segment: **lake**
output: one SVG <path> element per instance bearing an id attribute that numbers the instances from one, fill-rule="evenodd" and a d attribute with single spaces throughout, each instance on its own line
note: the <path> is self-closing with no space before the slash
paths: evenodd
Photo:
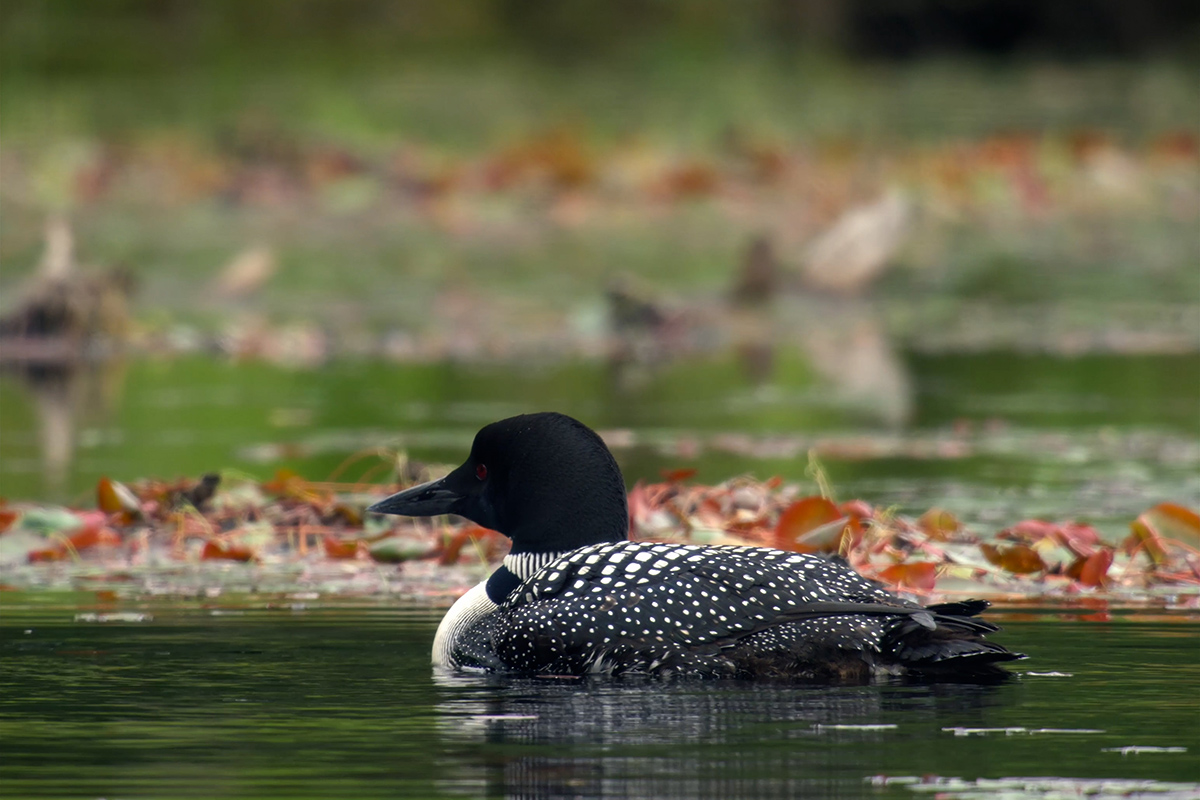
<path id="1" fill-rule="evenodd" d="M 629 483 L 659 480 L 662 469 L 695 467 L 697 481 L 713 484 L 743 473 L 801 482 L 816 493 L 808 472 L 810 450 L 817 455 L 840 499 L 858 498 L 916 515 L 937 504 L 986 531 L 1030 517 L 1085 520 L 1119 542 L 1135 515 L 1162 500 L 1200 506 L 1200 354 L 1055 356 L 1006 352 L 943 354 L 895 352 L 869 339 L 863 345 L 872 355 L 839 350 L 845 370 L 819 373 L 812 353 L 778 350 L 765 375 L 730 356 L 675 361 L 649 368 L 596 362 L 399 364 L 348 359 L 311 369 L 293 369 L 252 362 L 232 363 L 198 355 L 167 360 L 143 359 L 76 376 L 67 385 L 0 372 L 0 493 L 9 498 L 91 504 L 97 479 L 177 478 L 230 468 L 265 479 L 284 466 L 312 480 L 386 479 L 389 471 L 376 452 L 402 449 L 419 461 L 458 464 L 481 425 L 511 414 L 552 409 L 575 415 L 604 433 Z"/>
<path id="2" fill-rule="evenodd" d="M 1001 610 L 999 642 L 1031 656 L 1007 685 L 820 687 L 732 682 L 576 681 L 434 676 L 428 654 L 440 611 L 399 600 L 346 600 L 314 595 L 144 599 L 126 597 L 117 592 L 0 592 L 0 782 L 5 797 L 925 797 L 1124 796 L 1137 788 L 1161 797 L 1199 797 L 1200 616 L 1194 611 L 1136 611 L 1095 607 Z M 173 477 L 229 468 L 264 479 L 283 466 L 312 479 L 386 479 L 390 452 L 433 463 L 458 463 L 479 426 L 509 414 L 549 408 L 572 413 L 604 432 L 630 484 L 687 466 L 706 484 L 747 472 L 801 482 L 815 492 L 809 453 L 817 458 L 837 493 L 913 514 L 944 506 L 984 533 L 1028 517 L 1084 520 L 1119 542 L 1135 515 L 1161 500 L 1200 506 L 1200 356 L 894 353 L 881 369 L 847 368 L 839 380 L 816 372 L 808 355 L 780 351 L 766 375 L 729 356 L 630 368 L 605 363 L 397 364 L 351 359 L 308 370 L 195 357 L 138 360 L 67 379 L 0 374 L 0 482 L 7 497 L 88 504 L 97 478 Z"/>
<path id="3" fill-rule="evenodd" d="M 0 594 L 0 778 L 4 797 L 454 798 L 633 797 L 639 798 L 932 797 L 1045 798 L 1087 789 L 1114 798 L 1138 787 L 1159 798 L 1200 797 L 1198 613 L 1131 612 L 1097 615 L 1088 609 L 1000 611 L 991 616 L 1006 627 L 997 640 L 1032 657 L 1015 665 L 1020 678 L 998 686 L 965 685 L 820 687 L 735 681 L 543 680 L 433 675 L 428 651 L 440 611 L 381 602 L 324 604 L 281 597 L 113 604 L 89 595 L 5 593 Z M 922 776 L 960 781 L 911 785 Z"/>

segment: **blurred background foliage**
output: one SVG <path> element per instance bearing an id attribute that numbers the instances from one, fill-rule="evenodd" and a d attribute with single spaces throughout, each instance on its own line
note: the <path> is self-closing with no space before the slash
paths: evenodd
<path id="1" fill-rule="evenodd" d="M 1113 0 L 1068 0 L 1042 4 L 1031 0 L 631 0 L 447 0 L 441 3 L 307 0 L 265 0 L 255 3 L 219 0 L 198 4 L 175 0 L 116 0 L 94 4 L 55 3 L 49 0 L 4 4 L 5 65 L 55 74 L 134 71 L 208 60 L 245 63 L 282 57 L 360 61 L 392 60 L 399 50 L 432 49 L 441 55 L 469 49 L 518 50 L 551 61 L 582 61 L 627 56 L 650 48 L 700 53 L 752 51 L 787 57 L 811 46 L 845 56 L 897 60 L 954 53 L 1009 59 L 1034 56 L 1068 59 L 1157 55 L 1194 55 L 1200 14 L 1192 3 L 1157 0 L 1135 4 Z"/>
<path id="2" fill-rule="evenodd" d="M 1020 302 L 1094 292 L 1103 297 L 1171 299 L 1198 293 L 1179 265 L 1195 263 L 1196 248 L 1181 235 L 1194 199 L 1177 185 L 1195 173 L 1144 159 L 1169 153 L 1195 160 L 1200 8 L 1188 2 L 972 0 L 761 0 L 742 2 L 452 0 L 440 3 L 120 0 L 96 5 L 16 0 L 0 8 L 0 130 L 5 146 L 0 287 L 9 296 L 37 262 L 47 213 L 68 213 L 88 261 L 126 266 L 139 280 L 146 307 L 196 321 L 192 293 L 246 246 L 273 244 L 287 276 L 259 292 L 256 304 L 275 317 L 328 312 L 330 291 L 352 303 L 399 271 L 415 290 L 364 312 L 375 323 L 419 324 L 441 277 L 577 300 L 597 293 L 616 272 L 637 274 L 651 290 L 720 289 L 731 279 L 749 235 L 790 227 L 792 255 L 847 210 L 896 184 L 918 194 L 919 232 L 936 216 L 941 234 L 900 252 L 891 261 L 920 269 L 892 273 L 893 289 Z M 574 188 L 612 196 L 614 188 L 684 200 L 649 223 L 575 200 Z M 722 179 L 748 167 L 766 174 L 750 191 L 769 208 L 739 212 Z M 970 199 L 928 195 L 929 182 L 964 185 Z M 530 164 L 552 171 L 550 193 L 540 175 L 509 177 Z M 1027 184 L 1049 196 L 1049 204 L 1021 201 Z M 768 184 L 788 169 L 796 178 L 778 190 Z M 948 249 L 955 252 L 956 269 L 936 269 Z M 355 266 L 330 278 L 331 258 Z M 1061 188 L 1078 172 L 1095 184 Z"/>
<path id="3" fill-rule="evenodd" d="M 218 129 L 248 105 L 283 115 L 281 122 L 335 126 L 331 133 L 369 136 L 438 135 L 476 145 L 512 125 L 545 123 L 540 114 L 575 110 L 610 134 L 635 127 L 672 93 L 683 95 L 663 111 L 701 102 L 717 124 L 693 132 L 687 118 L 652 119 L 684 135 L 721 135 L 721 125 L 789 123 L 788 133 L 869 133 L 873 121 L 876 133 L 946 135 L 981 133 L 1023 123 L 1161 127 L 1192 122 L 1188 77 L 1200 49 L 1200 12 L 1193 2 L 1090 0 L 1038 3 L 1031 0 L 673 0 L 575 0 L 449 0 L 439 3 L 322 0 L 188 3 L 165 0 L 123 0 L 94 4 L 17 0 L 0 9 L 0 62 L 5 84 L 5 133 L 13 135 L 44 120 L 61 132 L 65 122 L 92 134 L 179 123 Z M 1044 81 L 1053 98 L 1013 91 L 1030 80 L 1026 67 L 1058 65 Z M 841 119 L 802 121 L 838 112 L 808 101 L 834 95 L 856 110 Z M 1158 70 L 1103 70 L 1099 64 L 1156 64 Z M 902 111 L 922 94 L 939 102 Z M 455 132 L 456 123 L 470 122 L 474 130 Z M 749 94 L 737 106 L 733 88 Z M 404 112 L 423 93 L 426 101 Z"/>
<path id="4" fill-rule="evenodd" d="M 78 277 L 65 306 L 96 305 L 86 322 L 138 354 L 197 355 L 316 368 L 344 356 L 407 362 L 576 359 L 610 363 L 584 372 L 615 391 L 603 407 L 578 410 L 605 424 L 639 426 L 667 388 L 677 408 L 704 386 L 715 386 L 704 420 L 752 429 L 844 427 L 864 418 L 828 412 L 826 401 L 871 408 L 875 424 L 949 424 L 928 409 L 935 354 L 990 351 L 1173 357 L 1155 375 L 1179 374 L 1170 420 L 1200 380 L 1195 354 L 1200 338 L 1200 4 L 1189 2 L 982 0 L 446 0 L 442 2 L 113 0 L 101 3 L 6 0 L 0 13 L 0 334 L 32 323 L 28 309 L 58 268 Z M 70 451 L 75 434 L 45 438 L 82 403 L 88 436 L 111 460 L 124 446 L 97 409 L 130 402 L 79 400 L 108 390 L 57 392 L 57 410 L 38 423 L 13 382 L 1 387 L 5 458 L 30 494 L 35 450 Z M 1086 395 L 1098 374 L 1114 398 L 1126 383 L 1117 360 L 1053 366 Z M 1010 375 L 1009 366 L 968 356 L 967 370 Z M 360 425 L 420 427 L 378 411 Z M 137 365 L 134 374 L 171 383 L 183 378 Z M 500 409 L 487 407 L 453 423 L 469 428 Z M 1133 383 L 1147 396 L 1163 396 L 1158 379 Z M 538 402 L 511 386 L 516 411 Z M 762 383 L 782 392 L 771 400 L 752 395 Z M 101 463 L 73 482 L 89 486 Z M 134 413 L 121 430 L 150 418 Z"/>

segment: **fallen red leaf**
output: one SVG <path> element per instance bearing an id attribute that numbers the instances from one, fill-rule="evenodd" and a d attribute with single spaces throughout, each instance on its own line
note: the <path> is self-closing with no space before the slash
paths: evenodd
<path id="1" fill-rule="evenodd" d="M 873 508 L 863 500 L 857 499 L 841 503 L 838 507 L 841 514 L 860 520 L 869 519 L 875 514 Z"/>
<path id="2" fill-rule="evenodd" d="M 120 535 L 108 528 L 97 526 L 87 526 L 68 537 L 65 542 L 60 541 L 51 547 L 32 551 L 26 555 L 30 562 L 58 561 L 67 558 L 73 550 L 77 552 L 101 545 L 110 546 L 119 546 L 122 541 Z"/>
<path id="3" fill-rule="evenodd" d="M 140 502 L 131 490 L 123 484 L 102 476 L 97 483 L 97 504 L 100 509 L 110 516 L 110 521 L 114 524 L 125 526 L 130 524 L 142 517 Z"/>
<path id="4" fill-rule="evenodd" d="M 1200 140 L 1193 131 L 1178 130 L 1167 132 L 1159 136 L 1151 146 L 1151 150 L 1155 155 L 1182 160 L 1194 160 L 1200 156 Z"/>
<path id="5" fill-rule="evenodd" d="M 1131 523 L 1131 535 L 1122 544 L 1122 549 L 1129 554 L 1140 548 L 1145 550 L 1156 568 L 1166 567 L 1171 561 L 1169 546 L 1171 542 L 1177 542 L 1185 548 L 1193 550 L 1200 549 L 1200 515 L 1184 506 L 1172 503 L 1160 503 L 1143 513 Z"/>
<path id="6" fill-rule="evenodd" d="M 357 556 L 359 548 L 358 540 L 351 540 L 345 541 L 326 535 L 323 539 L 323 549 L 326 557 L 337 560 L 353 559 Z"/>
<path id="7" fill-rule="evenodd" d="M 798 500 L 790 505 L 781 515 L 775 531 L 775 539 L 776 547 L 799 552 L 816 552 L 816 547 L 802 544 L 802 539 L 806 533 L 843 518 L 842 514 L 835 504 L 823 497 L 813 496 Z"/>
<path id="8" fill-rule="evenodd" d="M 1107 573 L 1113 561 L 1113 549 L 1105 547 L 1085 558 L 1081 558 L 1069 568 L 1068 574 L 1077 579 L 1082 585 L 1094 587 L 1102 587 L 1107 581 Z M 1078 565 L 1077 575 L 1075 573 L 1076 565 Z"/>
<path id="9" fill-rule="evenodd" d="M 458 531 L 448 538 L 439 558 L 439 564 L 446 565 L 457 563 L 463 549 L 468 542 L 483 542 L 488 545 L 493 537 L 503 538 L 501 534 L 477 525 L 471 525 Z M 492 547 L 485 547 L 485 552 L 490 552 Z"/>
<path id="10" fill-rule="evenodd" d="M 1137 549 L 1144 549 L 1155 568 L 1166 566 L 1170 560 L 1167 550 L 1165 538 L 1158 528 L 1161 519 L 1154 516 L 1152 509 L 1140 515 L 1130 524 L 1131 534 L 1122 544 L 1122 549 L 1127 553 L 1132 555 Z"/>
<path id="11" fill-rule="evenodd" d="M 1055 533 L 1055 538 L 1076 555 L 1083 558 L 1088 558 L 1094 554 L 1101 543 L 1100 533 L 1094 528 L 1088 525 L 1079 523 L 1067 523 L 1060 526 Z"/>
<path id="12" fill-rule="evenodd" d="M 272 479 L 262 484 L 263 490 L 282 497 L 308 503 L 319 504 L 326 502 L 332 497 L 330 493 L 320 491 L 309 482 L 290 469 L 286 468 L 279 468 Z"/>
<path id="13" fill-rule="evenodd" d="M 660 192 L 673 198 L 684 197 L 692 197 L 710 194 L 717 189 L 719 180 L 716 170 L 706 163 L 694 162 L 680 165 L 669 171 L 662 177 Z"/>
<path id="14" fill-rule="evenodd" d="M 213 540 L 209 540 L 205 543 L 200 557 L 205 560 L 214 560 L 218 559 L 248 562 L 255 559 L 254 553 L 247 547 L 235 545 L 229 545 Z"/>
<path id="15" fill-rule="evenodd" d="M 30 551 L 27 555 L 27 558 L 30 563 L 36 563 L 62 560 L 66 558 L 69 551 L 63 546 L 54 547 Z"/>
<path id="16" fill-rule="evenodd" d="M 332 517 L 341 519 L 348 525 L 352 527 L 362 527 L 363 523 L 361 511 L 356 507 L 346 503 L 338 503 L 334 507 L 331 513 Z"/>
<path id="17" fill-rule="evenodd" d="M 101 545 L 112 546 L 120 545 L 122 540 L 118 533 L 108 528 L 88 527 L 70 536 L 68 540 L 77 551 Z"/>
<path id="18" fill-rule="evenodd" d="M 697 469 L 693 468 L 678 468 L 674 469 L 662 469 L 660 473 L 663 479 L 671 483 L 679 483 L 688 480 L 697 474 Z"/>
<path id="19" fill-rule="evenodd" d="M 946 541 L 962 527 L 958 519 L 950 512 L 934 506 L 924 513 L 917 521 L 917 525 L 922 531 L 935 540 Z"/>
<path id="20" fill-rule="evenodd" d="M 1171 533 L 1174 538 L 1185 538 L 1178 533 L 1185 533 L 1198 539 L 1196 543 L 1200 544 L 1200 514 L 1179 504 L 1164 502 L 1153 507 L 1149 513 L 1155 513 L 1172 522 L 1180 529 Z"/>
<path id="21" fill-rule="evenodd" d="M 931 591 L 936 587 L 937 565 L 931 562 L 914 562 L 893 565 L 881 571 L 878 577 L 890 585 L 924 591 Z"/>
<path id="22" fill-rule="evenodd" d="M 714 497 L 705 497 L 696 508 L 693 515 L 698 522 L 702 525 L 713 528 L 721 528 L 725 522 L 725 516 L 721 509 L 720 503 Z"/>
<path id="23" fill-rule="evenodd" d="M 1027 545 L 1023 544 L 1017 544 L 1006 546 L 998 546 L 985 543 L 980 545 L 980 549 L 989 562 L 1015 574 L 1026 574 L 1046 570 L 1046 565 L 1037 552 Z"/>
<path id="24" fill-rule="evenodd" d="M 97 499 L 99 508 L 109 514 L 121 511 L 136 511 L 139 507 L 138 501 L 135 495 L 124 485 L 107 477 L 101 477 L 97 484 Z"/>
<path id="25" fill-rule="evenodd" d="M 1029 543 L 1034 543 L 1046 537 L 1053 537 L 1058 533 L 1060 526 L 1054 523 L 1042 520 L 1024 520 L 999 532 L 998 538 L 1022 541 Z"/>

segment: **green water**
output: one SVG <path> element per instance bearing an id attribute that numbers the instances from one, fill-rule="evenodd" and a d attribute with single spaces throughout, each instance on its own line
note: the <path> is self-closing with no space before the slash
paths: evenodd
<path id="1" fill-rule="evenodd" d="M 1062 358 L 1006 353 L 898 356 L 893 384 L 858 386 L 856 396 L 816 375 L 801 354 L 779 351 L 768 378 L 756 380 L 731 356 L 621 373 L 602 363 L 400 365 L 347 359 L 316 369 L 295 370 L 260 364 L 232 364 L 204 357 L 137 361 L 100 375 L 79 375 L 69 389 L 42 386 L 11 373 L 0 373 L 0 495 L 88 504 L 97 478 L 187 477 L 230 467 L 264 479 L 285 465 L 312 479 L 330 478 L 350 455 L 382 448 L 404 448 L 415 460 L 458 463 L 479 426 L 509 414 L 548 409 L 567 411 L 606 433 L 628 481 L 656 480 L 664 468 L 695 467 L 698 481 L 717 482 L 742 473 L 804 481 L 809 449 L 816 448 L 840 498 L 859 497 L 916 514 L 939 504 L 986 528 L 1033 516 L 1088 519 L 1112 537 L 1123 536 L 1132 517 L 1161 500 L 1200 505 L 1200 355 Z M 66 417 L 71 447 L 56 469 L 47 449 L 46 429 Z M 381 462 L 368 456 L 337 475 L 353 481 Z"/>
<path id="2" fill-rule="evenodd" d="M 1029 675 L 1002 686 L 892 686 L 823 688 L 734 682 L 581 682 L 433 676 L 427 660 L 438 612 L 387 605 L 325 607 L 284 599 L 105 606 L 83 596 L 63 598 L 7 593 L 0 608 L 0 791 L 4 797 L 616 797 L 914 797 L 901 785 L 876 790 L 864 782 L 872 776 L 1127 778 L 1192 784 L 1178 798 L 1200 791 L 1200 740 L 1195 717 L 1200 675 L 1196 657 L 1200 618 L 1193 612 L 1096 620 L 1085 613 L 993 615 L 1006 626 L 997 639 L 1032 656 L 1019 671 L 1066 673 L 1059 677 Z M 954 735 L 954 728 L 1088 729 L 1097 732 Z M 75 615 L 119 611 L 151 615 L 140 622 L 87 622 Z M 1127 746 L 1187 748 L 1186 752 L 1129 754 L 1104 751 Z"/>

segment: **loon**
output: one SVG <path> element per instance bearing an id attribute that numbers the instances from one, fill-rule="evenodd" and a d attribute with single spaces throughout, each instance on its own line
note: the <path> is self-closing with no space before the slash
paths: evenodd
<path id="1" fill-rule="evenodd" d="M 859 575 L 842 560 L 760 547 L 690 545 L 630 541 L 626 486 L 615 460 L 601 438 L 587 426 L 563 414 L 548 412 L 511 417 L 485 426 L 476 435 L 468 460 L 443 478 L 395 493 L 366 509 L 371 512 L 415 516 L 458 515 L 506 535 L 513 544 L 501 567 L 454 603 L 439 625 L 433 644 L 433 665 L 454 670 L 543 675 L 631 674 L 788 679 L 827 682 L 864 682 L 889 675 L 927 679 L 981 680 L 1008 675 L 998 664 L 1025 657 L 983 638 L 999 628 L 976 617 L 989 603 L 973 600 L 925 607 L 897 597 Z"/>

